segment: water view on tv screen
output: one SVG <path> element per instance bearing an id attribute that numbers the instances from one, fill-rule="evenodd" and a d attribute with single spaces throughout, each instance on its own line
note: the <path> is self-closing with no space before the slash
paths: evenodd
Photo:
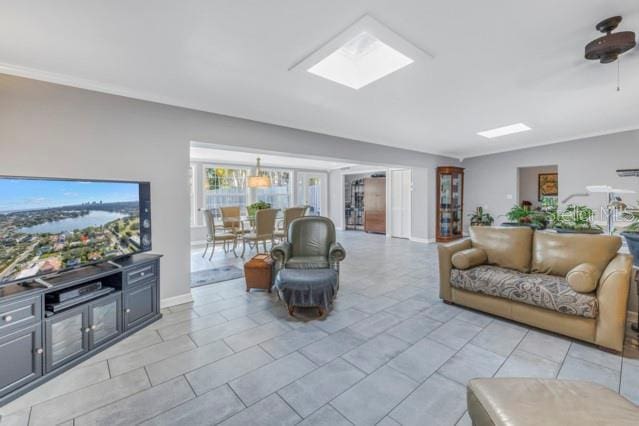
<path id="1" fill-rule="evenodd" d="M 139 184 L 107 182 L 37 179 L 0 178 L 0 283 L 18 280 L 71 268 L 140 251 L 139 190 Z"/>

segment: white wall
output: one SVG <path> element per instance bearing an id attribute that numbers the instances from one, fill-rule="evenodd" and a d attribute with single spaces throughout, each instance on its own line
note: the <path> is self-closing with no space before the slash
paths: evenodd
<path id="1" fill-rule="evenodd" d="M 557 166 L 541 166 L 539 167 L 525 167 L 519 168 L 519 172 L 518 176 L 519 180 L 518 189 L 518 202 L 520 203 L 525 200 L 531 202 L 534 209 L 540 205 L 538 198 L 538 175 L 546 173 L 557 173 L 558 169 Z"/>
<path id="2" fill-rule="evenodd" d="M 277 152 L 333 158 L 376 164 L 386 163 L 433 169 L 437 164 L 455 161 L 446 158 L 240 119 L 104 94 L 0 74 L 0 174 L 61 177 L 148 180 L 152 186 L 153 250 L 163 254 L 161 298 L 175 297 L 189 293 L 189 264 L 190 242 L 188 176 L 190 142 L 195 141 Z"/>
<path id="3" fill-rule="evenodd" d="M 495 216 L 497 224 L 506 220 L 503 216 L 517 200 L 517 167 L 526 167 L 544 164 L 553 164 L 558 166 L 559 180 L 559 198 L 560 202 L 571 194 L 584 193 L 587 185 L 608 185 L 618 188 L 631 189 L 639 192 L 639 178 L 619 178 L 616 173 L 617 169 L 639 168 L 639 131 L 625 132 L 521 150 L 467 159 L 462 163 L 466 169 L 465 180 L 464 203 L 467 213 L 479 205 L 486 206 L 487 210 Z M 608 200 L 604 194 L 593 194 L 587 197 L 575 197 L 570 202 L 589 206 L 598 214 L 601 206 L 605 206 Z M 636 289 L 632 284 L 630 309 L 636 309 L 637 303 Z M 627 202 L 636 206 L 639 193 L 625 198 Z M 508 195 L 512 195 L 514 199 L 508 199 Z"/>

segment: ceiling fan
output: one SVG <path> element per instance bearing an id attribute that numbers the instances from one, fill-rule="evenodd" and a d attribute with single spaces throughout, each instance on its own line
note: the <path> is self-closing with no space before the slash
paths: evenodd
<path id="1" fill-rule="evenodd" d="M 585 46 L 585 58 L 589 60 L 598 60 L 603 64 L 611 63 L 617 60 L 620 55 L 632 49 L 636 46 L 635 33 L 631 31 L 625 31 L 612 33 L 617 27 L 622 20 L 622 16 L 616 16 L 605 19 L 596 25 L 596 29 L 601 32 L 607 34 L 592 41 Z"/>

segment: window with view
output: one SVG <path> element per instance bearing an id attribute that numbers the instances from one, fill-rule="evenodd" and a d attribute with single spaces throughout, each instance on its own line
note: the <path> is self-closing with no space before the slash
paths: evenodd
<path id="1" fill-rule="evenodd" d="M 258 188 L 256 192 L 256 200 L 270 203 L 272 208 L 282 209 L 290 207 L 290 181 L 291 175 L 289 171 L 267 170 L 261 170 L 260 175 L 265 176 L 269 176 L 271 181 L 271 186 L 266 188 Z"/>
<path id="2" fill-rule="evenodd" d="M 247 204 L 247 179 L 248 173 L 247 169 L 237 168 L 209 167 L 205 167 L 204 172 L 204 208 L 212 210 L 214 215 L 220 217 L 219 207 L 238 206 L 245 208 Z"/>

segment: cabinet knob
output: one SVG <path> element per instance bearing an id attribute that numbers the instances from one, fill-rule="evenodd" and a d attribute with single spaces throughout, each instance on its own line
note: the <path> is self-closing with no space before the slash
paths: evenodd
<path id="1" fill-rule="evenodd" d="M 130 307 L 129 309 L 128 307 L 125 311 L 126 313 L 130 313 L 131 311 Z"/>
<path id="2" fill-rule="evenodd" d="M 92 330 L 88 327 L 84 329 L 85 334 L 86 333 L 88 333 Z"/>
<path id="3" fill-rule="evenodd" d="M 91 330 L 95 330 L 97 327 L 95 324 L 90 326 Z"/>
<path id="4" fill-rule="evenodd" d="M 42 348 L 38 348 L 36 351 L 36 354 L 41 355 L 39 354 L 43 354 L 44 350 Z"/>
<path id="5" fill-rule="evenodd" d="M 7 322 L 11 322 L 12 320 L 13 319 L 11 315 L 7 315 L 3 317 L 4 321 Z"/>
<path id="6" fill-rule="evenodd" d="M 140 274 L 141 276 L 145 276 L 145 272 L 141 272 Z"/>

